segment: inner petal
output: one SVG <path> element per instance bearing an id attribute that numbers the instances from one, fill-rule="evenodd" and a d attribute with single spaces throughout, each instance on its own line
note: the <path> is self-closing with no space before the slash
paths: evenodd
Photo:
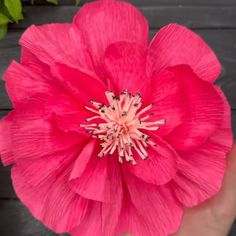
<path id="1" fill-rule="evenodd" d="M 144 107 L 142 106 L 143 102 L 140 94 L 133 95 L 126 90 L 117 96 L 111 91 L 106 91 L 105 93 L 108 105 L 92 100 L 90 101 L 92 105 L 84 107 L 95 115 L 86 119 L 87 124 L 80 124 L 92 137 L 100 140 L 101 150 L 98 154 L 99 159 L 107 154 L 111 155 L 117 151 L 120 164 L 125 160 L 135 165 L 136 163 L 133 153 L 135 151 L 137 152 L 141 159 L 145 160 L 148 156 L 147 149 L 150 146 L 156 146 L 156 145 L 147 133 L 158 130 L 166 121 L 162 119 L 154 121 L 149 121 L 152 114 L 147 112 L 152 108 L 153 104 L 150 104 Z"/>

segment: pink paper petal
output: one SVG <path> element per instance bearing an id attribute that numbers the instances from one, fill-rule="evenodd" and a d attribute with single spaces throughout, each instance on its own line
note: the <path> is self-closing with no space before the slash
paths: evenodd
<path id="1" fill-rule="evenodd" d="M 165 186 L 156 187 L 156 186 L 146 183 L 133 176 L 127 172 L 125 176 L 127 185 L 131 200 L 139 215 L 144 221 L 146 224 L 148 235 L 154 236 L 158 236 L 169 235 L 177 231 L 181 222 L 183 212 L 182 208 L 173 194 L 171 189 L 169 187 Z"/>
<path id="2" fill-rule="evenodd" d="M 64 63 L 70 66 L 73 66 L 77 68 L 82 68 L 87 71 L 93 71 L 91 63 L 87 50 L 87 48 L 78 29 L 71 24 L 47 24 L 42 26 L 37 26 L 33 25 L 26 30 L 22 36 L 20 40 L 20 45 L 24 48 L 22 49 L 26 49 L 31 53 L 27 53 L 27 58 L 25 54 L 23 62 L 28 63 L 26 62 L 35 61 L 34 57 L 36 57 L 42 62 L 50 66 L 55 62 Z"/>
<path id="3" fill-rule="evenodd" d="M 103 157 L 100 161 L 96 155 L 96 151 L 98 150 L 96 140 L 93 140 L 84 146 L 82 151 L 79 155 L 71 173 L 69 181 L 69 185 L 73 191 L 82 196 L 88 199 L 99 201 L 104 201 L 106 200 L 104 191 L 107 177 L 107 159 Z"/>
<path id="4" fill-rule="evenodd" d="M 0 121 L 0 154 L 1 160 L 4 166 L 7 166 L 14 163 L 14 155 L 12 149 L 11 130 L 11 120 L 13 115 L 14 117 L 14 111 L 11 111 L 9 114 Z"/>
<path id="5" fill-rule="evenodd" d="M 147 55 L 145 50 L 138 45 L 131 43 L 124 42 L 120 42 L 111 45 L 106 49 L 105 56 L 105 67 L 107 71 L 107 75 L 110 79 L 112 84 L 111 85 L 111 90 L 115 89 L 118 95 L 125 90 L 129 91 L 132 94 L 141 93 L 142 97 L 147 96 L 148 89 L 150 85 L 150 81 L 147 76 L 146 69 L 146 57 Z"/>
<path id="6" fill-rule="evenodd" d="M 221 66 L 217 58 L 211 48 L 205 43 L 201 37 L 196 34 L 185 27 L 177 24 L 169 24 L 161 29 L 155 36 L 150 44 L 149 53 L 150 56 L 149 59 L 152 71 L 155 73 L 167 67 L 182 64 L 187 64 L 192 67 L 195 73 L 202 79 L 210 82 L 214 82 L 220 74 L 221 70 Z"/>
<path id="7" fill-rule="evenodd" d="M 85 104 L 90 105 L 90 100 L 94 100 L 100 102 L 105 103 L 106 99 L 105 96 L 105 92 L 107 89 L 106 85 L 103 84 L 99 79 L 85 73 L 77 69 L 61 64 L 57 63 L 53 69 L 53 71 L 54 75 L 58 77 L 60 80 L 63 86 L 70 94 L 74 96 Z M 88 85 L 91 85 L 89 84 L 93 85 L 92 89 L 89 89 Z"/>
<path id="8" fill-rule="evenodd" d="M 148 39 L 148 25 L 147 21 L 141 13 L 134 7 L 128 3 L 118 1 L 110 0 L 109 1 L 105 0 L 106 1 L 98 1 L 86 4 L 80 10 L 77 14 L 74 19 L 74 23 L 78 28 L 82 34 L 85 41 L 88 47 L 89 52 L 96 70 L 99 74 L 103 75 L 102 66 L 103 56 L 107 47 L 111 44 L 116 42 L 125 41 L 138 44 L 141 46 L 147 47 Z"/>
<path id="9" fill-rule="evenodd" d="M 215 131 L 221 125 L 223 118 L 224 105 L 222 99 L 216 91 L 214 87 L 211 83 L 204 81 L 198 78 L 191 70 L 188 66 L 181 65 L 169 69 L 173 72 L 180 83 L 182 88 L 182 94 L 185 98 L 187 103 L 185 109 L 185 111 L 187 114 L 181 125 L 178 126 L 166 139 L 175 149 L 187 151 L 188 150 L 192 150 L 205 142 Z"/>
<path id="10" fill-rule="evenodd" d="M 151 136 L 152 141 L 156 143 L 157 147 L 151 147 L 148 151 L 148 156 L 146 160 L 142 160 L 139 155 L 136 155 L 135 158 L 137 165 L 127 164 L 128 167 L 134 175 L 146 182 L 152 184 L 157 185 L 161 185 L 165 184 L 171 180 L 175 176 L 177 169 L 177 163 L 178 155 L 172 147 L 170 146 L 163 140 L 157 136 Z"/>
<path id="11" fill-rule="evenodd" d="M 113 156 L 112 156 L 108 159 L 107 164 L 110 168 L 107 168 L 107 175 L 105 188 L 104 195 L 105 202 L 103 202 L 102 207 L 102 226 L 103 234 L 101 235 L 107 236 L 114 235 L 118 222 L 120 215 L 123 198 L 123 182 L 122 184 L 123 177 L 121 171 L 122 168 L 116 158 L 117 156 L 115 155 Z"/>
<path id="12" fill-rule="evenodd" d="M 54 169 L 55 157 L 51 157 L 52 160 L 48 159 L 52 166 L 51 166 L 46 163 L 51 173 L 47 175 L 42 175 L 32 167 L 27 169 L 23 168 L 19 165 L 14 166 L 12 170 L 12 176 L 14 188 L 18 196 L 21 200 L 29 209 L 36 218 L 41 220 L 48 227 L 58 233 L 66 232 L 71 230 L 81 222 L 87 212 L 88 200 L 84 199 L 73 192 L 67 184 L 68 177 L 71 169 L 70 162 L 74 160 L 75 156 L 75 150 L 66 152 L 63 154 L 64 162 L 62 157 L 58 156 L 61 160 L 61 164 L 60 167 Z M 38 168 L 42 168 L 41 162 Z M 30 165 L 29 161 L 28 165 Z"/>
<path id="13" fill-rule="evenodd" d="M 165 136 L 169 134 L 175 128 L 182 123 L 186 114 L 186 101 L 182 93 L 181 85 L 175 76 L 174 73 L 168 70 L 164 70 L 152 77 L 151 86 L 152 91 L 149 97 L 149 102 L 154 104 L 152 108 L 148 112 L 154 115 L 149 119 L 155 121 L 163 119 L 165 120 L 165 124 L 161 126 L 159 130 L 156 131 L 156 135 L 161 136 Z"/>
<path id="14" fill-rule="evenodd" d="M 88 236 L 100 236 L 102 235 L 101 208 L 102 203 L 94 201 L 90 201 L 88 207 L 87 212 L 82 222 L 69 233 L 74 236 L 81 236 L 79 235 Z M 88 224 L 89 222 L 89 226 Z"/>
<path id="15" fill-rule="evenodd" d="M 28 99 L 36 94 L 43 93 L 47 94 L 50 90 L 50 86 L 45 77 L 32 70 L 27 67 L 17 63 L 17 62 L 13 61 L 8 68 L 5 74 L 3 79 L 6 81 L 6 86 L 8 94 L 15 108 L 18 104 L 25 103 Z"/>

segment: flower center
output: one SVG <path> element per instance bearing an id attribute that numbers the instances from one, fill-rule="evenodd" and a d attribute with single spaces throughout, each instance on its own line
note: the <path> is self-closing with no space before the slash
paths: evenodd
<path id="1" fill-rule="evenodd" d="M 135 165 L 136 163 L 133 153 L 135 150 L 142 159 L 146 159 L 148 156 L 146 149 L 150 146 L 157 146 L 144 131 L 153 131 L 157 130 L 165 123 L 164 119 L 153 121 L 148 121 L 153 114 L 144 115 L 152 108 L 153 104 L 151 104 L 141 109 L 142 105 L 142 98 L 140 94 L 132 95 L 128 91 L 123 91 L 119 96 L 115 96 L 112 91 L 106 91 L 105 94 L 109 104 L 108 106 L 93 100 L 90 101 L 93 107 L 86 106 L 85 108 L 95 114 L 95 115 L 87 119 L 86 118 L 87 124 L 80 125 L 93 135 L 91 136 L 100 140 L 102 149 L 98 155 L 100 158 L 108 154 L 112 155 L 116 151 L 118 152 L 119 162 L 122 163 L 124 159 L 129 162 Z"/>

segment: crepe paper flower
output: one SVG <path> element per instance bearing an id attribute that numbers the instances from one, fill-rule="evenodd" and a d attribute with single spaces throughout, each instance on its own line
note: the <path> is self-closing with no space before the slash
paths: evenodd
<path id="1" fill-rule="evenodd" d="M 184 207 L 192 207 L 212 197 L 220 189 L 226 166 L 226 156 L 232 145 L 232 136 L 230 120 L 230 107 L 220 88 L 212 84 L 220 74 L 221 66 L 214 53 L 200 37 L 186 28 L 177 24 L 171 24 L 164 27 L 159 31 L 148 46 L 148 23 L 139 11 L 128 3 L 104 0 L 86 4 L 77 14 L 71 24 L 51 24 L 40 26 L 30 26 L 19 40 L 22 48 L 21 63 L 13 61 L 7 70 L 4 77 L 9 95 L 15 109 L 0 122 L 0 151 L 4 165 L 13 164 L 12 173 L 13 185 L 18 196 L 36 218 L 40 220 L 48 227 L 58 233 L 67 232 L 75 236 L 104 236 L 121 235 L 124 231 L 139 236 L 165 236 L 177 231 L 181 221 Z"/>

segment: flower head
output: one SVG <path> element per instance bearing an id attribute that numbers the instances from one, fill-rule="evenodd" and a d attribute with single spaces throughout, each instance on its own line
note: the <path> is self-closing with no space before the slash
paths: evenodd
<path id="1" fill-rule="evenodd" d="M 128 3 L 110 0 L 102 0 L 84 5 L 70 24 L 51 24 L 40 26 L 30 26 L 19 40 L 22 48 L 21 63 L 13 61 L 5 73 L 6 86 L 14 108 L 0 123 L 0 153 L 4 165 L 13 164 L 12 173 L 13 185 L 18 196 L 37 219 L 56 232 L 68 232 L 75 236 L 101 236 L 122 235 L 123 231 L 139 236 L 165 236 L 177 231 L 180 224 L 184 207 L 192 207 L 213 196 L 220 189 L 226 165 L 226 156 L 232 145 L 232 134 L 230 120 L 230 107 L 220 88 L 213 84 L 220 72 L 220 65 L 214 53 L 200 37 L 186 28 L 176 24 L 167 25 L 159 31 L 148 46 L 148 25 L 146 20 L 138 10 Z"/>

